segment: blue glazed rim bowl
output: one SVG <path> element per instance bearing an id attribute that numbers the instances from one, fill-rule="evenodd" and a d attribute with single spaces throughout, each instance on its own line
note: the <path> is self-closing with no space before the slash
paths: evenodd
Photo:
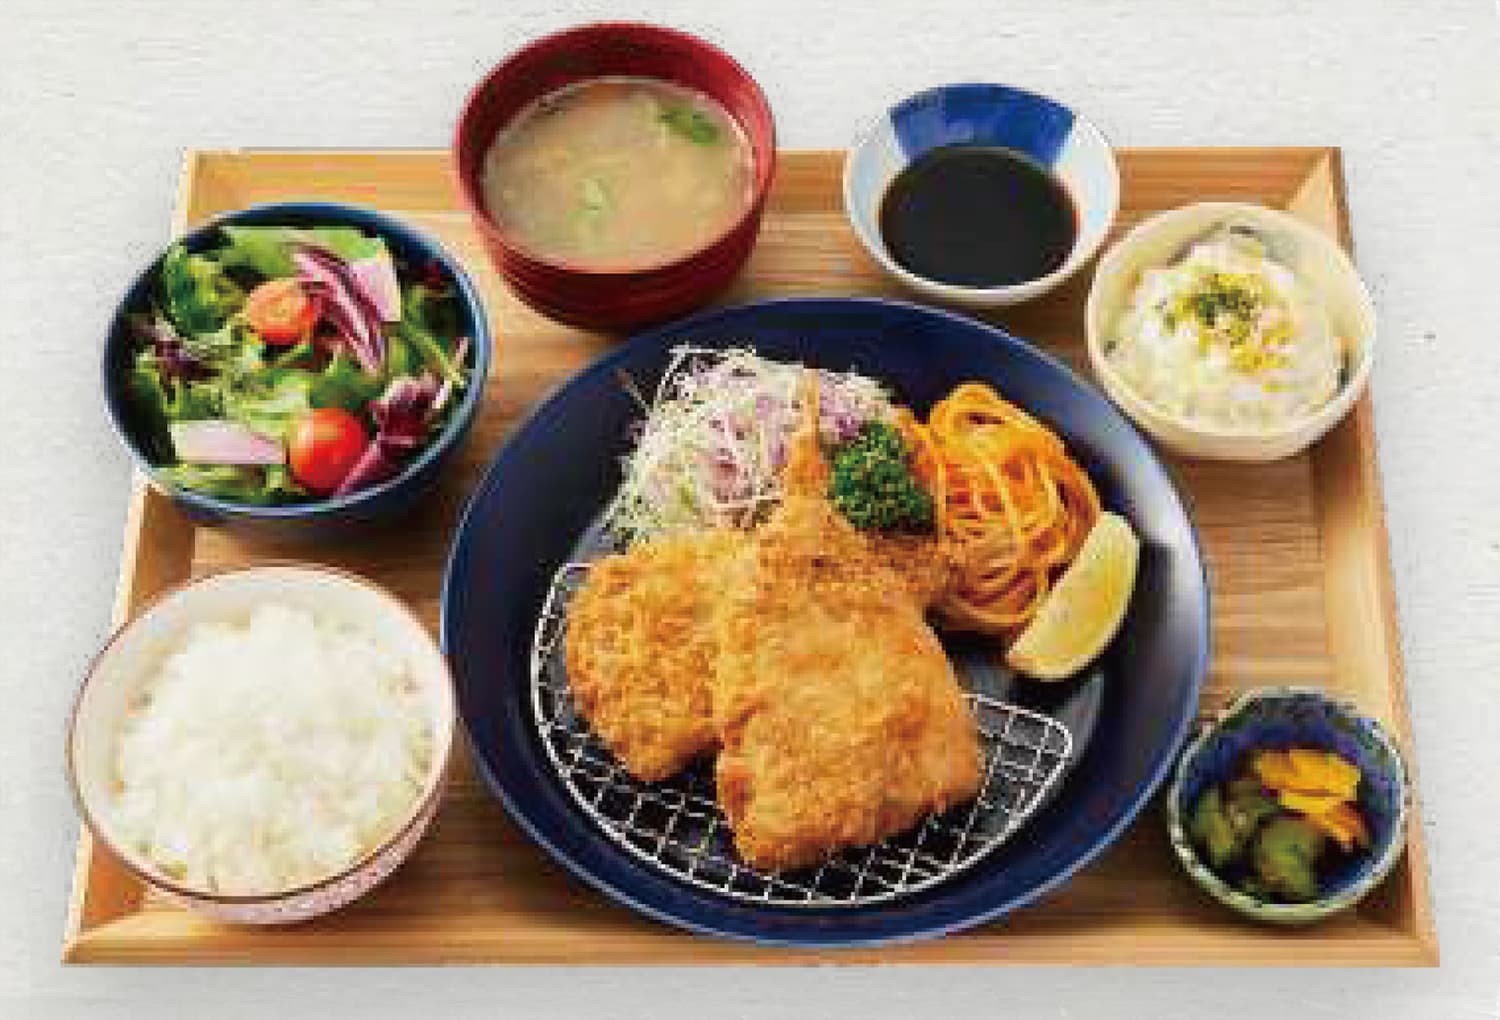
<path id="1" fill-rule="evenodd" d="M 338 202 L 304 201 L 259 204 L 221 215 L 173 240 L 196 252 L 205 249 L 224 225 L 348 225 L 382 236 L 397 257 L 416 264 L 436 263 L 457 294 L 463 327 L 471 339 L 470 381 L 442 431 L 404 465 L 398 474 L 374 486 L 348 495 L 304 503 L 266 506 L 236 503 L 172 485 L 161 479 L 141 437 L 144 425 L 123 386 L 131 344 L 125 316 L 144 307 L 165 256 L 165 249 L 133 281 L 114 312 L 102 357 L 102 381 L 106 407 L 117 435 L 154 486 L 171 497 L 191 519 L 207 524 L 221 524 L 275 534 L 280 537 L 325 538 L 337 533 L 327 525 L 374 521 L 392 517 L 407 509 L 430 487 L 450 453 L 461 443 L 472 425 L 488 379 L 493 346 L 489 320 L 476 288 L 459 262 L 432 238 L 396 218 L 370 208 Z"/>
<path id="2" fill-rule="evenodd" d="M 817 947 L 870 945 L 937 936 L 994 919 L 1057 888 L 1119 837 L 1165 778 L 1194 721 L 1209 654 L 1210 590 L 1195 530 L 1172 478 L 1140 434 L 1111 404 L 1058 361 L 1008 333 L 954 314 L 900 302 L 844 298 L 772 300 L 705 313 L 627 342 L 563 384 L 520 425 L 475 490 L 456 533 L 444 577 L 441 626 L 444 649 L 451 659 L 474 767 L 520 828 L 578 878 L 644 914 L 691 930 L 766 944 Z M 1098 724 L 1059 794 L 1021 832 L 974 867 L 939 885 L 896 901 L 857 908 L 756 906 L 699 889 L 644 864 L 584 817 L 550 763 L 531 716 L 528 675 L 532 631 L 552 575 L 612 494 L 638 408 L 621 384 L 621 372 L 650 393 L 674 344 L 751 345 L 766 356 L 876 374 L 891 382 L 912 406 L 923 410 L 960 381 L 992 381 L 1059 431 L 1095 482 L 1105 503 L 1127 516 L 1143 537 L 1138 593 L 1121 633 L 1108 653 L 1115 682 L 1104 684 Z"/>
<path id="3" fill-rule="evenodd" d="M 855 233 L 868 254 L 892 277 L 917 292 L 946 303 L 975 308 L 1006 306 L 1039 297 L 1073 275 L 1099 251 L 1118 213 L 1121 187 L 1114 151 L 1101 131 L 1072 108 L 1054 99 L 1014 86 L 985 83 L 960 83 L 932 87 L 900 101 L 865 128 L 847 152 L 843 175 L 844 208 Z M 886 248 L 880 230 L 880 209 L 886 190 L 903 168 L 934 147 L 959 144 L 979 144 L 1014 149 L 1051 171 L 1067 190 L 1078 214 L 1078 233 L 1064 264 L 1043 277 L 1004 286 L 971 288 L 921 277 L 900 265 Z"/>
<path id="4" fill-rule="evenodd" d="M 1202 729 L 1180 758 L 1166 800 L 1169 836 L 1179 862 L 1198 885 L 1214 899 L 1249 919 L 1280 924 L 1306 924 L 1354 906 L 1390 874 L 1405 848 L 1405 828 L 1411 797 L 1407 766 L 1397 743 L 1380 722 L 1359 712 L 1356 707 L 1313 687 L 1286 686 L 1255 689 L 1239 696 Z M 1263 748 L 1284 748 L 1296 745 L 1335 751 L 1361 768 L 1358 804 L 1371 829 L 1371 851 L 1329 879 L 1319 899 L 1305 903 L 1278 903 L 1259 900 L 1226 883 L 1207 866 L 1185 831 L 1188 808 L 1207 787 L 1230 779 L 1246 753 Z"/>

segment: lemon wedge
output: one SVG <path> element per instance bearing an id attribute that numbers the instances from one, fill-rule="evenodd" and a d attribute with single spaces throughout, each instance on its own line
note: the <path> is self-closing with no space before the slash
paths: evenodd
<path id="1" fill-rule="evenodd" d="M 1101 652 L 1117 632 L 1127 611 L 1137 572 L 1140 542 L 1127 521 L 1120 515 L 1105 512 L 1096 521 L 1073 563 L 1069 566 L 1005 656 L 1007 664 L 1020 673 L 1039 680 L 1060 680 L 1077 673 Z"/>

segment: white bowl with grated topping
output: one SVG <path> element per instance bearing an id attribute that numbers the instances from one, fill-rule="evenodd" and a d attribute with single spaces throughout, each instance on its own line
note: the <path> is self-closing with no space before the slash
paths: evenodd
<path id="1" fill-rule="evenodd" d="M 1286 212 L 1244 203 L 1204 202 L 1169 210 L 1143 220 L 1106 251 L 1095 272 L 1085 310 L 1087 347 L 1093 374 L 1112 400 L 1151 436 L 1173 452 L 1189 457 L 1243 461 L 1268 461 L 1296 455 L 1323 436 L 1350 412 L 1368 384 L 1377 333 L 1372 300 L 1346 253 L 1332 236 Z M 1286 313 L 1263 334 L 1264 317 L 1245 350 L 1221 350 L 1217 333 L 1200 347 L 1184 342 L 1184 330 L 1174 323 L 1172 302 L 1193 298 L 1187 282 L 1197 270 L 1255 283 Z M 1238 250 L 1234 237 L 1252 239 L 1248 251 Z M 1238 365 L 1241 354 L 1253 365 Z M 1275 342 L 1261 350 L 1267 335 Z"/>
<path id="2" fill-rule="evenodd" d="M 67 763 L 78 807 L 94 838 L 139 877 L 173 900 L 224 921 L 261 924 L 303 920 L 342 907 L 376 886 L 410 855 L 436 813 L 454 737 L 456 703 L 447 663 L 424 625 L 396 597 L 353 575 L 317 565 L 272 564 L 210 575 L 164 593 L 115 634 L 94 663 L 79 692 L 68 727 Z"/>

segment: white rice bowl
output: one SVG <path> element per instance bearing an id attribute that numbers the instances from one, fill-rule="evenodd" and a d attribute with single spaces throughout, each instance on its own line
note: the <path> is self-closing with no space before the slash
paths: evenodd
<path id="1" fill-rule="evenodd" d="M 341 880 L 344 888 L 303 900 L 290 913 L 305 917 L 345 903 L 385 876 L 411 850 L 434 810 L 454 735 L 454 695 L 446 663 L 425 627 L 392 596 L 349 575 L 320 568 L 276 565 L 213 575 L 168 593 L 118 633 L 96 662 L 78 697 L 69 735 L 69 765 L 81 811 L 98 838 L 147 880 L 191 905 L 283 897 Z"/>

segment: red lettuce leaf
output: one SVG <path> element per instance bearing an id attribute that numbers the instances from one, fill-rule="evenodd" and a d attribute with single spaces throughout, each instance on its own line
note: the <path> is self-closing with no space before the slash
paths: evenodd
<path id="1" fill-rule="evenodd" d="M 335 495 L 344 495 L 373 485 L 395 475 L 406 457 L 426 443 L 429 427 L 435 415 L 436 401 L 442 389 L 435 377 L 428 372 L 419 377 L 404 376 L 391 381 L 382 395 L 368 405 L 376 426 L 376 435 L 340 485 Z"/>
<path id="2" fill-rule="evenodd" d="M 131 327 L 139 338 L 151 347 L 156 356 L 157 367 L 164 380 L 183 379 L 204 379 L 213 375 L 213 371 L 206 361 L 188 348 L 180 335 L 165 317 L 157 315 L 150 318 L 141 316 L 131 319 Z"/>

